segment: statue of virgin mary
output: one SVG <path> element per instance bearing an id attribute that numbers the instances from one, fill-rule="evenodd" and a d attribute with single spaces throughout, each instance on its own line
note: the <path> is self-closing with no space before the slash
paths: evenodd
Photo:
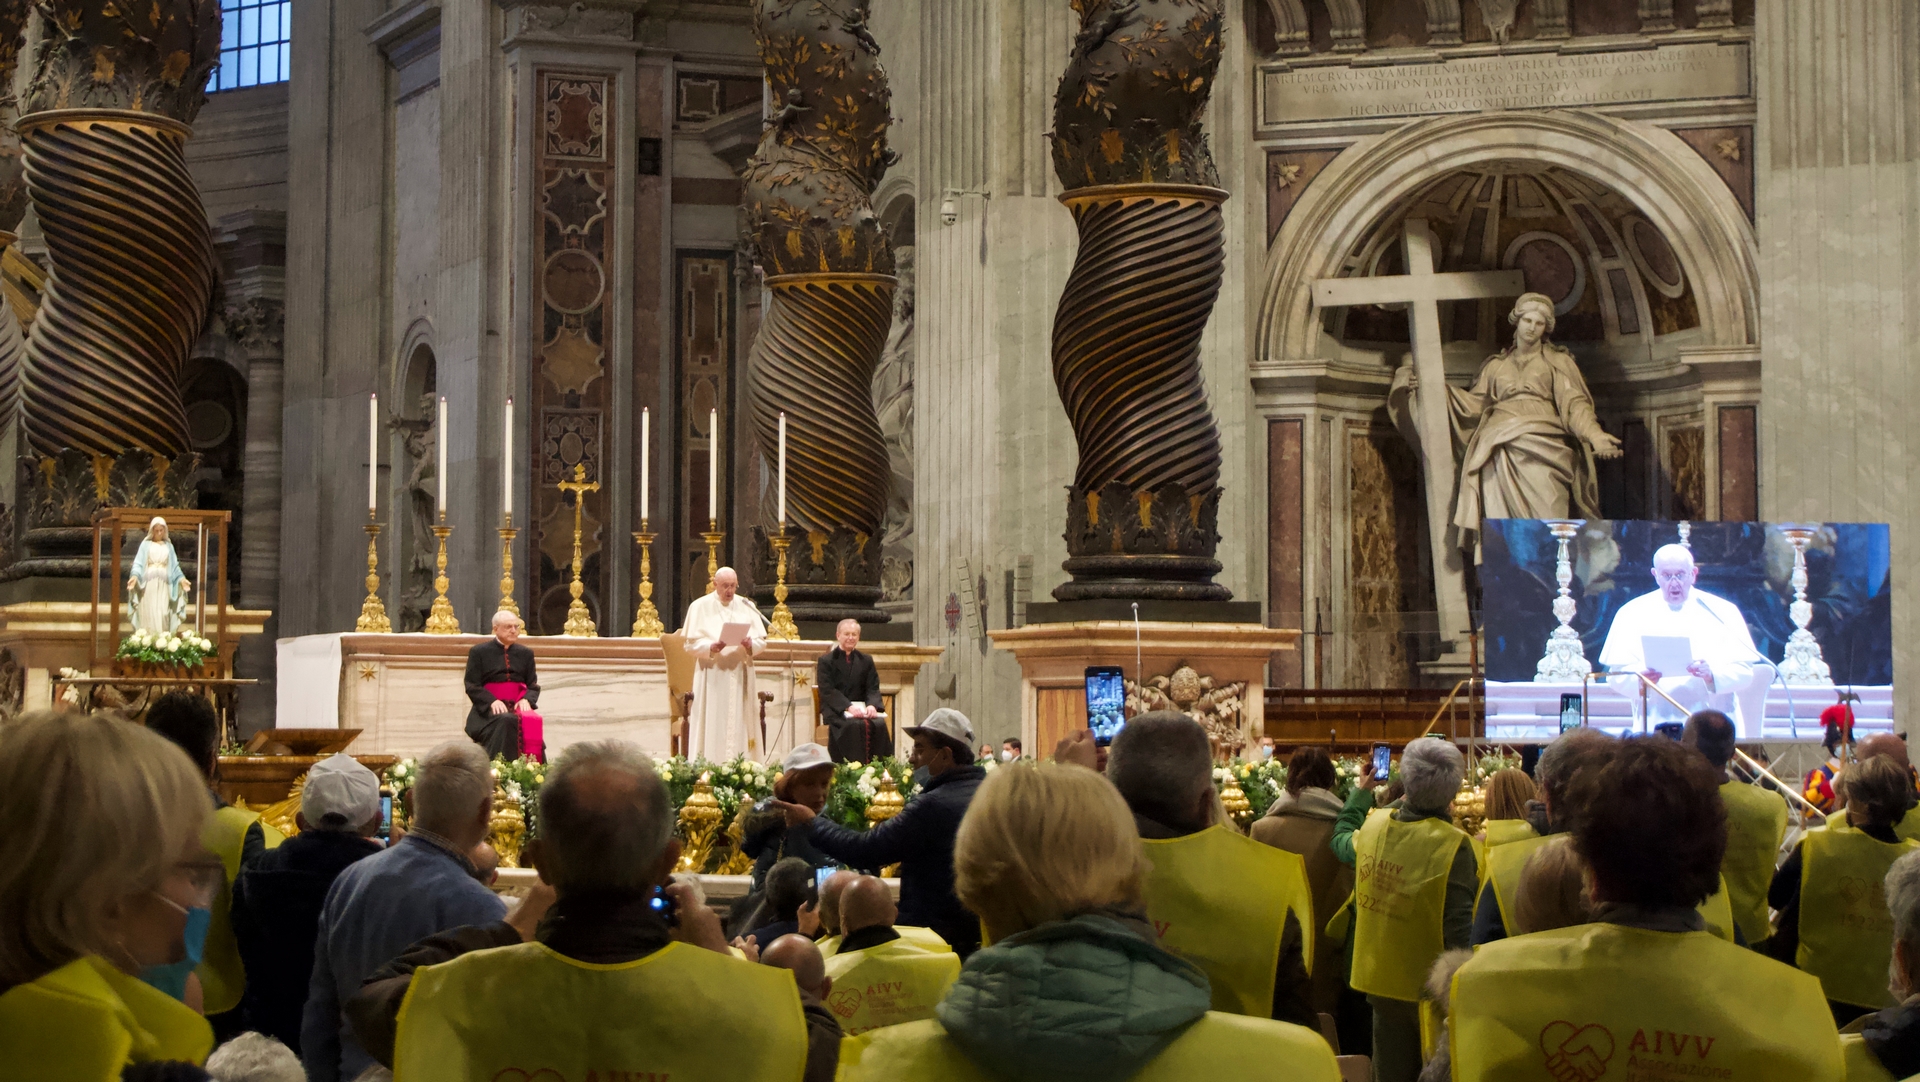
<path id="1" fill-rule="evenodd" d="M 187 597 L 192 585 L 182 571 L 164 519 L 157 516 L 150 521 L 148 535 L 139 545 L 127 585 L 130 618 L 133 630 L 144 630 L 157 634 L 170 634 L 185 621 Z"/>

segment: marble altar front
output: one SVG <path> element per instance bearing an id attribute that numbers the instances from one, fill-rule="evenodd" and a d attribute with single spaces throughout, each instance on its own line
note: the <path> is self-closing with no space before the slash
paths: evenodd
<path id="1" fill-rule="evenodd" d="M 351 750 L 357 754 L 418 755 L 442 740 L 461 735 L 469 706 L 462 683 L 466 655 L 485 636 L 347 633 L 280 639 L 277 726 L 301 728 L 357 727 L 364 731 Z M 539 704 L 550 754 L 578 740 L 633 740 L 654 755 L 668 755 L 670 703 L 665 654 L 656 639 L 524 636 L 520 641 L 534 650 L 541 689 Z M 755 663 L 759 690 L 773 697 L 766 704 L 766 744 L 773 759 L 813 737 L 813 686 L 814 660 L 833 646 L 827 641 L 771 641 Z M 941 649 L 869 640 L 861 647 L 874 657 L 893 722 L 917 718 L 914 681 L 921 666 L 938 658 Z"/>

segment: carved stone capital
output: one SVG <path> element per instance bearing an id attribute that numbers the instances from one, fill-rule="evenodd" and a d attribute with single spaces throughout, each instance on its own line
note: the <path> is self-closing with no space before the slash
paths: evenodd
<path id="1" fill-rule="evenodd" d="M 283 347 L 284 303 L 276 299 L 257 296 L 227 303 L 223 308 L 222 317 L 226 335 L 231 342 L 250 352 L 259 353 L 279 353 Z"/>

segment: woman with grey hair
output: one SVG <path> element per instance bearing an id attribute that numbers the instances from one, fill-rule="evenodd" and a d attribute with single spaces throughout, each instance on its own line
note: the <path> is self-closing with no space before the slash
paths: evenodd
<path id="1" fill-rule="evenodd" d="M 1374 1010 L 1373 1062 L 1376 1082 L 1414 1082 L 1421 1069 L 1419 1006 L 1429 970 L 1443 951 L 1469 947 L 1478 865 L 1472 840 L 1452 822 L 1451 805 L 1460 788 L 1466 764 L 1458 748 L 1443 738 L 1420 738 L 1407 745 L 1400 760 L 1400 776 L 1406 794 L 1396 808 L 1374 808 L 1373 790 L 1380 782 L 1367 772 L 1342 810 L 1330 844 L 1338 858 L 1356 867 L 1351 986 L 1366 994 Z"/>
<path id="2" fill-rule="evenodd" d="M 1844 822 L 1836 813 L 1825 830 L 1809 831 L 1774 876 L 1767 901 L 1778 913 L 1775 931 L 1766 948 L 1773 957 L 1819 977 L 1838 1024 L 1893 1004 L 1885 982 L 1893 951 L 1893 930 L 1863 885 L 1884 880 L 1897 859 L 1920 848 L 1920 842 L 1901 839 L 1895 830 L 1913 804 L 1913 784 L 1907 769 L 1890 758 L 1874 757 L 1848 764 L 1835 780 L 1838 792 L 1845 800 Z"/>
<path id="3" fill-rule="evenodd" d="M 1892 949 L 1888 978 L 1895 1005 L 1858 1019 L 1844 1030 L 1840 1039 L 1849 1082 L 1890 1082 L 1920 1074 L 1920 852 L 1906 854 L 1894 861 L 1884 877 L 1884 893 L 1892 924 Z"/>

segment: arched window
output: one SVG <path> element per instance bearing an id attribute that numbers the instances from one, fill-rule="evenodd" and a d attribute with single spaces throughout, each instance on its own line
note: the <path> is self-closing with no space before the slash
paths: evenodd
<path id="1" fill-rule="evenodd" d="M 287 81 L 289 77 L 291 0 L 220 0 L 222 15 L 222 39 L 219 65 L 209 77 L 208 91 L 216 92 Z"/>

